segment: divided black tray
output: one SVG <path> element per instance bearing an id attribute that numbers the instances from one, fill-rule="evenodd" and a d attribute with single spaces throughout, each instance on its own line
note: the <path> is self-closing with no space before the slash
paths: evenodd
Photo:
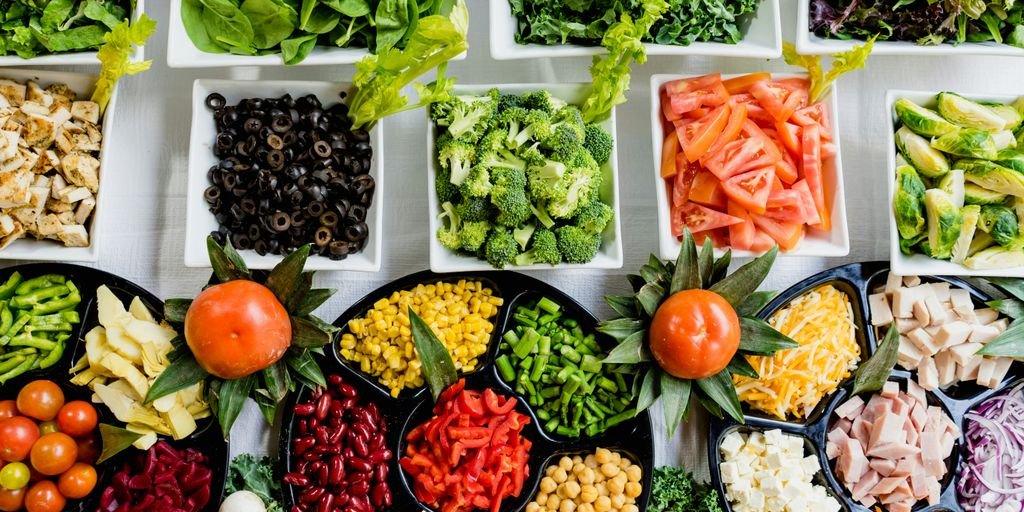
<path id="1" fill-rule="evenodd" d="M 333 322 L 346 331 L 349 319 L 361 317 L 371 308 L 374 302 L 397 291 L 410 289 L 421 283 L 454 282 L 461 280 L 480 280 L 505 302 L 491 320 L 495 326 L 487 352 L 477 370 L 465 375 L 467 389 L 479 389 L 490 387 L 507 396 L 518 396 L 499 376 L 494 364 L 501 336 L 510 326 L 511 311 L 523 301 L 543 295 L 555 300 L 586 330 L 593 331 L 598 320 L 573 299 L 554 287 L 537 279 L 514 272 L 478 272 L 455 274 L 435 274 L 427 270 L 406 276 L 379 288 L 357 302 Z M 570 440 L 545 433 L 534 412 L 521 398 L 517 410 L 532 419 L 522 434 L 532 442 L 527 480 L 520 497 L 506 500 L 501 507 L 502 512 L 520 512 L 532 501 L 546 466 L 557 463 L 558 457 L 592 452 L 600 446 L 619 452 L 641 466 L 643 492 L 636 502 L 640 510 L 647 509 L 654 466 L 654 448 L 650 415 L 646 412 L 595 437 Z M 389 484 L 394 499 L 391 510 L 405 512 L 433 510 L 415 499 L 408 479 L 398 462 L 405 450 L 405 433 L 428 419 L 431 413 L 432 401 L 426 388 L 402 391 L 396 399 L 373 377 L 363 373 L 340 357 L 336 341 L 319 362 L 325 374 L 336 373 L 359 391 L 361 400 L 377 402 L 387 423 L 387 446 L 395 455 L 389 463 Z M 289 396 L 281 435 L 280 458 L 282 474 L 293 468 L 291 440 L 297 417 L 290 412 L 294 405 L 305 398 L 311 390 L 303 388 Z M 286 508 L 291 507 L 296 499 L 293 487 L 286 486 L 285 494 Z M 601 343 L 614 342 L 599 335 Z"/>
<path id="2" fill-rule="evenodd" d="M 84 353 L 84 335 L 99 324 L 96 312 L 96 289 L 104 284 L 126 305 L 134 297 L 138 296 L 158 320 L 163 315 L 163 302 L 153 294 L 132 282 L 104 271 L 77 265 L 58 263 L 40 263 L 13 266 L 0 269 L 0 282 L 5 282 L 13 272 L 18 271 L 26 279 L 49 273 L 65 275 L 79 288 L 82 300 L 77 307 L 81 320 L 68 340 L 68 345 L 60 361 L 50 368 L 28 372 L 4 384 L 0 389 L 0 400 L 13 399 L 24 385 L 34 380 L 49 379 L 58 384 L 64 392 L 67 401 L 80 400 L 91 402 L 92 390 L 70 384 L 70 368 Z M 228 444 L 220 434 L 219 426 L 212 417 L 198 421 L 198 430 L 189 437 L 178 441 L 160 437 L 178 449 L 195 448 L 207 455 L 212 473 L 210 502 L 202 512 L 216 512 L 222 499 L 229 457 Z M 130 448 L 96 467 L 99 476 L 96 489 L 83 500 L 69 500 L 65 512 L 92 512 L 97 510 L 100 496 L 112 477 L 122 466 L 125 461 L 143 452 Z M 123 426 L 104 404 L 94 404 L 101 423 Z"/>
<path id="3" fill-rule="evenodd" d="M 853 500 L 845 487 L 835 476 L 834 465 L 825 454 L 826 434 L 833 421 L 832 412 L 849 398 L 852 386 L 851 379 L 847 379 L 836 392 L 822 399 L 821 403 L 802 421 L 784 421 L 753 410 L 744 404 L 745 425 L 741 425 L 730 419 L 713 419 L 709 431 L 708 453 L 712 482 L 718 487 L 725 511 L 733 510 L 725 495 L 725 485 L 721 482 L 719 446 L 725 436 L 736 430 L 743 432 L 779 429 L 788 434 L 800 436 L 805 440 L 806 452 L 818 456 L 822 470 L 815 476 L 814 483 L 825 487 L 840 503 L 846 512 L 875 512 Z M 758 317 L 766 320 L 774 313 L 805 292 L 823 285 L 832 285 L 849 296 L 853 310 L 862 362 L 874 353 L 881 336 L 869 323 L 868 297 L 877 286 L 885 284 L 889 269 L 889 262 L 868 262 L 850 264 L 829 269 L 799 282 L 783 292 L 758 313 Z M 1024 370 L 1020 363 L 1015 363 L 999 388 L 991 390 L 971 382 L 959 384 L 927 393 L 930 404 L 941 406 L 963 432 L 965 426 L 964 415 L 987 398 L 1006 390 L 1024 375 Z M 950 469 L 942 480 L 941 503 L 930 507 L 924 499 L 916 504 L 914 511 L 939 512 L 964 512 L 958 501 L 956 486 L 962 454 L 961 449 L 963 438 L 961 434 L 947 463 Z M 954 277 L 934 276 L 920 276 L 924 282 L 948 282 L 953 286 L 969 290 L 977 306 L 985 307 L 982 303 L 992 298 L 963 280 Z M 899 382 L 904 391 L 906 379 L 917 378 L 916 372 L 906 371 L 897 366 L 889 380 Z"/>

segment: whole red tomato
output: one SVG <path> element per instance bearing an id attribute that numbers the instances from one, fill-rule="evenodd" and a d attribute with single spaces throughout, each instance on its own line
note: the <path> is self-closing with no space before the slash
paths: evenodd
<path id="1" fill-rule="evenodd" d="M 72 437 L 60 432 L 43 435 L 32 447 L 30 457 L 32 467 L 44 475 L 53 476 L 58 475 L 66 471 L 74 465 L 78 455 L 77 450 L 77 445 Z"/>
<path id="2" fill-rule="evenodd" d="M 739 320 L 734 308 L 720 295 L 706 290 L 685 290 L 674 294 L 660 305 L 655 314 L 648 332 L 651 352 L 661 368 L 673 376 L 684 379 L 701 379 L 717 374 L 727 366 L 737 351 L 740 339 Z"/>
<path id="3" fill-rule="evenodd" d="M 238 379 L 259 371 L 277 362 L 284 354 L 290 344 L 292 333 L 289 315 L 275 295 L 267 287 L 251 281 L 236 280 L 206 288 L 193 302 L 187 312 L 185 322 L 185 334 L 186 340 L 198 363 L 210 374 L 226 379 Z"/>
<path id="4" fill-rule="evenodd" d="M 1 420 L 16 416 L 19 414 L 17 408 L 15 400 L 4 400 L 0 402 L 0 420 Z"/>
<path id="5" fill-rule="evenodd" d="M 21 510 L 24 504 L 25 496 L 28 488 L 23 488 L 15 490 L 7 490 L 0 486 L 0 511 L 5 512 L 17 512 Z"/>
<path id="6" fill-rule="evenodd" d="M 23 416 L 17 416 L 0 421 L 0 459 L 10 462 L 21 461 L 29 456 L 31 448 L 40 436 L 39 429 L 33 421 Z"/>
<path id="7" fill-rule="evenodd" d="M 53 420 L 64 403 L 65 398 L 63 392 L 57 384 L 48 380 L 36 380 L 23 387 L 19 392 L 17 398 L 17 408 L 24 415 L 44 422 Z"/>
<path id="8" fill-rule="evenodd" d="M 68 498 L 79 499 L 86 497 L 94 489 L 97 482 L 97 472 L 91 465 L 80 463 L 76 463 L 59 477 L 58 484 L 58 488 L 62 495 Z"/>
<path id="9" fill-rule="evenodd" d="M 48 479 L 34 484 L 28 491 L 25 496 L 25 509 L 29 512 L 61 512 L 66 504 L 66 498 L 60 493 L 56 484 Z"/>
<path id="10" fill-rule="evenodd" d="M 64 405 L 58 413 L 57 420 L 61 431 L 72 437 L 78 438 L 90 433 L 96 428 L 98 420 L 97 413 L 94 407 L 87 402 L 81 401 L 73 401 Z"/>

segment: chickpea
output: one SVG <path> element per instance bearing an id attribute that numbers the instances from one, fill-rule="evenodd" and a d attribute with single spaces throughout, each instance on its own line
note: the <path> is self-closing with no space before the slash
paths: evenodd
<path id="1" fill-rule="evenodd" d="M 597 486 L 599 496 L 603 496 L 606 497 L 610 495 L 609 491 L 606 485 L 599 485 L 601 486 Z"/>
<path id="2" fill-rule="evenodd" d="M 580 483 L 586 485 L 593 484 L 595 480 L 595 475 L 593 469 L 586 467 L 578 474 L 578 479 Z"/>
<path id="3" fill-rule="evenodd" d="M 599 495 L 598 490 L 595 486 L 589 484 L 582 486 L 580 496 L 579 495 L 581 502 L 589 504 L 595 502 Z"/>
<path id="4" fill-rule="evenodd" d="M 620 457 L 620 459 L 619 464 L 622 469 L 627 469 L 632 466 L 633 466 L 633 463 L 626 457 Z"/>
<path id="5" fill-rule="evenodd" d="M 612 453 L 610 450 L 603 448 L 598 448 L 595 453 L 595 460 L 600 464 L 604 464 L 612 461 Z"/>
<path id="6" fill-rule="evenodd" d="M 525 512 L 540 512 L 541 508 L 539 504 L 535 502 L 532 502 L 527 505 L 526 510 Z"/>
<path id="7" fill-rule="evenodd" d="M 624 492 L 624 483 L 617 478 L 613 478 L 607 482 L 606 486 L 608 490 L 612 495 L 621 494 Z"/>
<path id="8" fill-rule="evenodd" d="M 601 465 L 600 470 L 603 475 L 607 478 L 611 478 L 615 476 L 620 473 L 620 468 L 616 465 L 612 463 L 606 462 Z"/>
<path id="9" fill-rule="evenodd" d="M 577 508 L 577 512 L 595 512 L 594 509 L 593 505 L 589 503 L 581 503 Z"/>
<path id="10" fill-rule="evenodd" d="M 621 510 L 623 506 L 624 506 L 626 502 L 626 497 L 622 494 L 614 494 L 611 498 L 611 502 L 613 510 Z"/>
<path id="11" fill-rule="evenodd" d="M 595 512 L 611 512 L 611 501 L 609 497 L 605 496 L 600 496 L 594 503 Z"/>
<path id="12" fill-rule="evenodd" d="M 564 490 L 565 497 L 572 499 L 576 499 L 579 495 L 581 491 L 581 487 L 579 483 L 575 481 L 571 480 L 561 486 L 560 490 Z"/>
<path id="13" fill-rule="evenodd" d="M 632 504 L 628 504 L 623 507 L 621 512 L 639 512 L 639 508 L 636 505 Z"/>
<path id="14" fill-rule="evenodd" d="M 594 455 L 587 455 L 587 456 L 584 461 L 584 464 L 588 467 L 592 468 L 596 468 L 599 466 Z"/>
<path id="15" fill-rule="evenodd" d="M 573 465 L 583 463 L 583 459 L 581 456 L 577 455 L 572 458 Z"/>
<path id="16" fill-rule="evenodd" d="M 548 476 L 552 476 L 554 472 L 557 468 L 558 467 L 553 465 L 548 467 L 545 470 L 545 475 Z"/>
<path id="17" fill-rule="evenodd" d="M 574 512 L 576 508 L 576 502 L 569 500 L 564 500 L 560 503 L 559 512 Z"/>
<path id="18" fill-rule="evenodd" d="M 573 466 L 572 460 L 568 457 L 562 456 L 558 463 L 558 467 L 568 472 Z"/>
<path id="19" fill-rule="evenodd" d="M 617 465 L 621 463 L 622 458 L 620 454 L 616 452 L 611 452 L 611 458 L 609 462 L 611 462 Z"/>
<path id="20" fill-rule="evenodd" d="M 546 477 L 541 480 L 540 485 L 540 490 L 542 493 L 549 494 L 556 491 L 557 484 L 552 477 Z"/>
<path id="21" fill-rule="evenodd" d="M 568 477 L 566 471 L 558 466 L 552 475 L 553 480 L 557 483 L 562 483 L 566 481 Z"/>
<path id="22" fill-rule="evenodd" d="M 639 482 L 642 477 L 642 471 L 639 465 L 633 465 L 626 469 L 625 472 L 630 482 Z"/>
<path id="23" fill-rule="evenodd" d="M 541 492 L 536 496 L 534 501 L 539 505 L 543 506 L 547 504 L 549 494 Z"/>
<path id="24" fill-rule="evenodd" d="M 640 483 L 636 482 L 630 482 L 625 485 L 625 490 L 624 488 L 625 495 L 631 498 L 637 498 L 642 492 L 642 487 Z"/>
<path id="25" fill-rule="evenodd" d="M 572 472 L 578 475 L 579 474 L 587 467 L 581 462 L 575 462 L 572 468 Z"/>
<path id="26" fill-rule="evenodd" d="M 546 505 L 548 509 L 553 511 L 557 511 L 559 506 L 560 506 L 561 500 L 557 495 L 549 495 Z"/>

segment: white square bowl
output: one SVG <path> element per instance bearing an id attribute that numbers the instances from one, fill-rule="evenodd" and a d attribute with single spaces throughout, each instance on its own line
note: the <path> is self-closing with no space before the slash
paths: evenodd
<path id="1" fill-rule="evenodd" d="M 782 53 L 781 21 L 779 0 L 762 0 L 756 13 L 752 15 L 748 26 L 744 32 L 744 38 L 736 44 L 709 42 L 696 42 L 688 46 L 655 44 L 646 44 L 647 55 L 682 56 L 691 55 L 777 59 Z M 515 41 L 518 21 L 512 14 L 509 0 L 490 0 L 490 49 L 492 58 L 499 60 L 508 60 L 559 57 L 576 57 L 602 54 L 606 51 L 601 46 L 584 46 L 572 44 L 557 45 L 519 44 Z"/>
<path id="2" fill-rule="evenodd" d="M 604 180 L 600 192 L 600 199 L 611 206 L 614 212 L 612 220 L 603 232 L 601 248 L 593 260 L 585 264 L 561 263 L 557 265 L 537 264 L 526 266 L 506 266 L 507 270 L 616 269 L 623 267 L 623 253 L 620 217 L 620 207 L 617 165 L 617 149 L 614 145 L 609 160 L 601 168 Z M 435 186 L 437 169 L 435 143 L 435 126 L 428 113 L 427 146 L 429 153 L 427 157 L 427 185 L 429 216 L 429 254 L 431 271 L 442 273 L 495 270 L 487 261 L 471 256 L 457 253 L 443 246 L 437 239 L 436 234 L 441 224 L 438 216 L 440 209 Z M 454 95 L 483 95 L 493 88 L 498 88 L 502 93 L 518 94 L 547 89 L 553 96 L 574 104 L 582 103 L 590 89 L 590 84 L 574 83 L 556 84 L 505 84 L 483 85 L 455 85 Z M 615 138 L 615 113 L 613 109 L 610 117 L 598 124 Z"/>
<path id="3" fill-rule="evenodd" d="M 100 67 L 96 51 L 87 51 L 85 52 L 75 52 L 45 55 L 24 59 L 16 55 L 0 56 L 0 67 L 27 66 L 56 66 L 75 65 Z M 140 62 L 144 60 L 144 46 L 137 46 L 134 53 L 130 58 L 130 62 Z M 135 10 L 132 18 L 136 20 L 144 12 L 144 0 L 137 0 Z"/>
<path id="4" fill-rule="evenodd" d="M 832 230 L 828 233 L 808 227 L 804 238 L 795 250 L 779 253 L 783 256 L 841 257 L 849 254 L 850 246 L 846 211 L 841 149 L 837 98 L 837 94 L 834 83 L 832 89 L 822 101 L 828 107 L 833 129 L 833 143 L 836 147 L 836 157 L 823 163 L 823 177 L 826 190 L 832 191 Z M 653 171 L 658 209 L 658 236 L 660 256 L 664 259 L 674 260 L 678 255 L 681 247 L 680 241 L 671 234 L 670 198 L 660 171 L 661 156 L 664 137 L 660 89 L 668 82 L 677 79 L 693 78 L 701 75 L 680 75 L 656 74 L 651 77 L 651 123 L 654 163 Z M 807 74 L 781 73 L 772 73 L 772 78 L 806 78 Z M 734 257 L 754 257 L 761 253 L 732 249 Z M 744 75 L 740 74 L 722 75 L 722 80 Z M 716 248 L 716 254 L 722 254 L 722 250 Z"/>
<path id="5" fill-rule="evenodd" d="M 181 15 L 181 0 L 170 0 L 170 23 L 168 29 L 167 65 L 172 68 L 201 68 L 243 66 L 285 66 L 280 53 L 275 54 L 254 56 L 238 55 L 227 53 L 207 53 L 196 48 L 186 32 Z M 306 66 L 352 64 L 360 61 L 371 53 L 365 48 L 342 48 L 317 45 L 307 57 L 294 66 Z M 466 52 L 452 60 L 461 60 L 466 58 Z"/>
<path id="6" fill-rule="evenodd" d="M 888 90 L 886 94 L 886 119 L 891 119 L 891 124 L 886 126 L 887 160 L 887 174 L 888 186 L 887 205 L 889 230 L 891 271 L 899 275 L 987 276 L 994 276 L 1024 278 L 1024 266 L 1001 269 L 970 269 L 960 264 L 949 261 L 934 259 L 922 254 L 904 255 L 899 248 L 899 236 L 892 207 L 895 190 L 897 149 L 895 143 L 895 131 L 899 122 L 894 110 L 894 103 L 901 98 L 906 98 L 917 104 L 931 108 L 935 108 L 935 98 L 941 91 Z M 975 101 L 988 102 L 1009 103 L 1015 100 L 1017 96 L 1005 95 L 969 94 L 957 92 L 962 96 Z"/>
<path id="7" fill-rule="evenodd" d="M 66 247 L 55 241 L 24 238 L 15 241 L 0 251 L 0 260 L 66 261 L 95 262 L 99 257 L 99 245 L 102 225 L 100 215 L 105 209 L 103 202 L 105 184 L 109 177 L 108 169 L 109 157 L 115 144 L 111 137 L 113 131 L 108 124 L 114 119 L 118 94 L 116 86 L 101 121 L 101 147 L 98 158 L 100 162 L 99 175 L 99 191 L 95 194 L 96 205 L 89 222 L 88 230 L 90 246 L 86 247 Z M 82 73 L 32 70 L 25 68 L 0 69 L 0 77 L 20 81 L 33 80 L 44 88 L 55 83 L 64 83 L 77 93 L 78 98 L 89 98 L 93 92 L 98 75 Z"/>
<path id="8" fill-rule="evenodd" d="M 206 247 L 206 237 L 219 226 L 204 197 L 204 192 L 210 185 L 206 172 L 219 161 L 212 151 L 217 132 L 212 111 L 205 106 L 205 97 L 214 92 L 222 94 L 229 105 L 237 104 L 241 99 L 278 97 L 287 93 L 297 97 L 314 93 L 326 106 L 340 101 L 339 94 L 345 91 L 351 98 L 353 89 L 350 83 L 315 81 L 274 81 L 216 80 L 201 79 L 194 81 L 186 208 L 185 266 L 196 268 L 209 268 L 210 264 Z M 380 270 L 383 220 L 381 204 L 385 196 L 381 161 L 384 150 L 382 123 L 378 122 L 369 132 L 373 155 L 369 174 L 375 179 L 374 199 L 367 213 L 366 222 L 370 230 L 369 237 L 363 250 L 342 260 L 334 260 L 321 256 L 310 256 L 306 265 L 306 270 L 345 270 L 375 272 Z M 282 255 L 269 254 L 261 256 L 251 250 L 239 251 L 250 269 L 270 269 L 283 259 Z"/>
<path id="9" fill-rule="evenodd" d="M 906 41 L 876 41 L 871 55 L 955 56 L 969 55 L 1024 56 L 1024 49 L 1018 48 L 1005 44 L 998 44 L 993 42 L 931 45 L 925 46 Z M 795 0 L 797 4 L 796 39 L 795 44 L 799 53 L 807 55 L 821 55 L 849 51 L 856 45 L 863 44 L 864 40 L 850 40 L 828 39 L 820 37 L 809 30 L 810 0 Z"/>

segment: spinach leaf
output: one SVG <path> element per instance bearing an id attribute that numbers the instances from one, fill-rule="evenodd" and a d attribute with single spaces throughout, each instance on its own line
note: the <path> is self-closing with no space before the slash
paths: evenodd
<path id="1" fill-rule="evenodd" d="M 365 0 L 323 0 L 323 4 L 340 13 L 346 16 L 354 18 L 368 15 L 372 12 L 369 3 Z"/>
<path id="2" fill-rule="evenodd" d="M 239 10 L 249 19 L 254 34 L 253 43 L 257 49 L 265 49 L 275 47 L 291 35 L 298 23 L 298 15 L 292 8 L 281 0 L 244 0 Z"/>
<path id="3" fill-rule="evenodd" d="M 201 51 L 208 53 L 226 53 L 227 51 L 213 40 L 209 34 L 203 16 L 205 9 L 200 0 L 182 0 L 180 13 L 185 30 L 195 47 Z"/>
<path id="4" fill-rule="evenodd" d="M 317 34 L 310 34 L 285 40 L 281 44 L 281 49 L 283 61 L 288 65 L 293 65 L 298 63 L 305 59 L 312 51 L 317 41 Z"/>
<path id="5" fill-rule="evenodd" d="M 205 8 L 203 18 L 208 32 L 214 40 L 227 46 L 228 52 L 251 55 L 255 53 L 254 42 L 254 30 L 248 18 L 231 0 L 199 0 Z"/>
<path id="6" fill-rule="evenodd" d="M 329 33 L 337 27 L 341 19 L 342 14 L 323 5 L 319 5 L 314 8 L 301 28 L 311 34 L 322 34 Z"/>
<path id="7" fill-rule="evenodd" d="M 376 37 L 376 53 L 380 53 L 395 46 L 405 35 L 409 27 L 408 0 L 380 0 L 375 15 L 375 21 L 377 30 Z"/>
<path id="8" fill-rule="evenodd" d="M 104 42 L 104 35 L 110 32 L 114 26 L 127 19 L 134 8 L 132 0 L 0 0 L 0 55 L 16 54 L 23 58 L 31 58 L 41 54 L 85 51 L 99 48 Z"/>

